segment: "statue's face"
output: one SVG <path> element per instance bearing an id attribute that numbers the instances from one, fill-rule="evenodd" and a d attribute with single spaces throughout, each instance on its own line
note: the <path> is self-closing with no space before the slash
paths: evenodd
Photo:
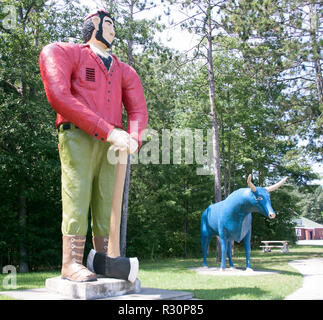
<path id="1" fill-rule="evenodd" d="M 112 44 L 112 42 L 114 38 L 115 35 L 114 24 L 113 20 L 110 17 L 106 16 L 103 18 L 102 29 L 102 35 L 105 40 L 109 43 Z M 99 16 L 94 16 L 92 19 L 92 21 L 95 27 L 95 32 L 99 30 L 99 25 L 101 21 L 101 20 Z"/>
<path id="2" fill-rule="evenodd" d="M 115 35 L 114 24 L 112 19 L 106 16 L 103 21 L 102 27 L 103 31 L 103 36 L 105 40 L 112 44 L 113 40 Z"/>

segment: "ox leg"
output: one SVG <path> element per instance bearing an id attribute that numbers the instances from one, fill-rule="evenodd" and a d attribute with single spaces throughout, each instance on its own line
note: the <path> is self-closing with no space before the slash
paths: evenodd
<path id="1" fill-rule="evenodd" d="M 201 237 L 201 242 L 203 257 L 203 266 L 206 267 L 207 267 L 207 256 L 209 245 L 211 238 L 211 236 L 207 236 L 202 234 Z"/>
<path id="2" fill-rule="evenodd" d="M 228 239 L 227 254 L 229 261 L 230 268 L 231 266 L 233 269 L 234 265 L 232 259 L 232 242 L 233 241 L 229 240 Z"/>
<path id="3" fill-rule="evenodd" d="M 209 245 L 212 235 L 209 231 L 208 227 L 207 226 L 207 210 L 205 210 L 202 214 L 201 220 L 200 239 L 202 248 L 203 258 L 203 266 L 206 267 L 207 267 L 207 256 Z"/>
<path id="4" fill-rule="evenodd" d="M 227 243 L 228 241 L 225 239 L 220 238 L 221 244 L 221 270 L 224 270 L 226 267 L 226 262 L 227 250 L 227 246 L 228 248 Z"/>
<path id="5" fill-rule="evenodd" d="M 243 240 L 244 244 L 245 253 L 246 255 L 246 270 L 252 270 L 250 260 L 251 244 L 250 246 L 251 235 L 251 231 L 249 231 Z"/>

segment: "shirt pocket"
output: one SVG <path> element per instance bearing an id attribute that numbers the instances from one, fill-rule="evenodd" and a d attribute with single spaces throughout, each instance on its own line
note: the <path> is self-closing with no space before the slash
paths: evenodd
<path id="1" fill-rule="evenodd" d="M 90 89 L 95 89 L 97 88 L 98 76 L 98 69 L 96 66 L 90 65 L 83 65 L 85 66 L 81 66 L 80 81 L 81 86 Z"/>

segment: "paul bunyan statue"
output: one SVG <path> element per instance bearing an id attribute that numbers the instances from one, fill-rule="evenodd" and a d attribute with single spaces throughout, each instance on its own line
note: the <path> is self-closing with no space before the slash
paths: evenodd
<path id="1" fill-rule="evenodd" d="M 122 62 L 114 55 L 109 53 L 115 34 L 113 17 L 109 12 L 100 9 L 85 17 L 83 29 L 83 44 L 53 43 L 45 46 L 40 53 L 39 62 L 42 80 L 48 101 L 57 113 L 56 126 L 58 131 L 59 151 L 61 166 L 62 218 L 62 278 L 79 282 L 97 280 L 97 274 L 135 282 L 139 266 L 138 258 L 120 257 L 119 241 L 121 201 L 125 175 L 126 160 L 129 153 L 137 152 L 142 142 L 142 137 L 148 121 L 147 109 L 143 90 L 139 76 L 133 68 Z M 89 209 L 91 209 L 91 223 L 93 247 L 87 258 L 87 268 L 83 264 L 84 248 L 87 234 Z M 126 132 L 123 128 L 122 119 L 123 105 L 126 111 L 128 123 Z M 110 161 L 107 155 L 112 152 L 119 162 Z"/>

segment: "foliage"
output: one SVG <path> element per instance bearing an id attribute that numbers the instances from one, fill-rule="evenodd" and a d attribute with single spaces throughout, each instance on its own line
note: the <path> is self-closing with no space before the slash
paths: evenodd
<path id="1" fill-rule="evenodd" d="M 42 1 L 7 1 L 1 4 L 1 9 L 5 5 L 10 5 L 16 15 L 16 24 L 9 29 L 1 28 L 0 37 L 0 67 L 1 71 L 0 82 L 0 132 L 1 198 L 1 243 L 6 244 L 0 248 L 1 264 L 28 265 L 33 269 L 43 265 L 50 266 L 57 266 L 59 227 L 60 214 L 59 183 L 60 172 L 55 129 L 55 113 L 50 107 L 44 94 L 38 66 L 38 58 L 41 48 L 49 42 L 60 41 L 66 41 L 68 36 L 75 36 L 75 30 L 63 26 L 65 22 L 79 27 L 79 19 L 80 9 L 71 10 L 74 4 L 66 2 L 65 9 L 46 4 Z M 70 33 L 65 32 L 70 29 Z"/>
<path id="2" fill-rule="evenodd" d="M 297 203 L 298 207 L 298 211 L 299 215 L 303 216 L 309 219 L 318 223 L 323 224 L 323 186 L 308 186 L 305 188 L 300 188 L 293 192 L 293 197 L 299 201 Z"/>
<path id="3" fill-rule="evenodd" d="M 223 23 L 227 31 L 237 35 L 241 39 L 240 50 L 254 62 L 258 62 L 258 72 L 253 74 L 264 76 L 273 84 L 282 84 L 286 86 L 284 92 L 288 98 L 284 109 L 290 120 L 288 125 L 292 127 L 293 134 L 297 134 L 308 141 L 308 152 L 313 150 L 317 157 L 322 155 L 322 117 L 323 99 L 322 60 L 320 52 L 322 33 L 320 28 L 322 24 L 321 5 L 315 1 L 303 1 L 295 0 L 291 1 L 271 0 L 262 1 L 230 0 L 224 6 Z M 272 75 L 270 78 L 266 74 Z"/>

